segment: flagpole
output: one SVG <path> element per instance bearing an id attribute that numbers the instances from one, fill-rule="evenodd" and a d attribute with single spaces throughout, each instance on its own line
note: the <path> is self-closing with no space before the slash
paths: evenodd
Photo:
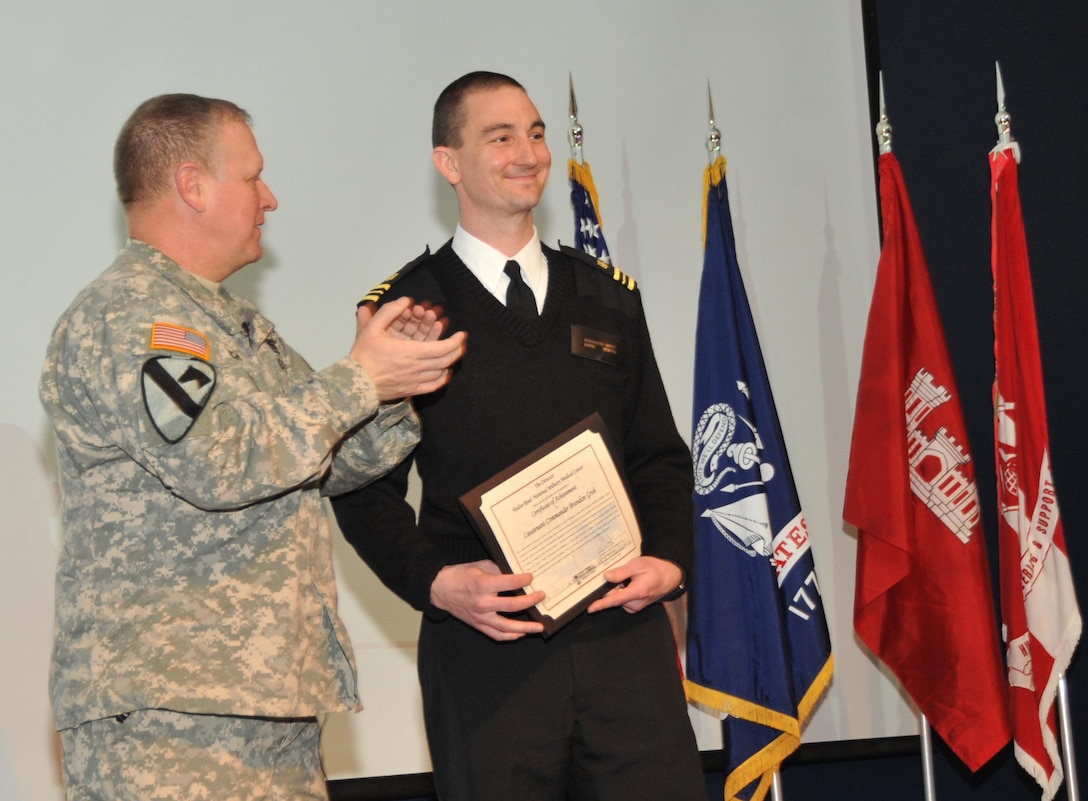
<path id="1" fill-rule="evenodd" d="M 928 801 L 936 801 L 936 795 L 932 754 L 932 745 L 931 728 L 925 714 L 919 711 L 920 719 L 920 734 L 923 776 L 924 798 Z M 879 96 L 880 118 L 875 128 L 880 154 L 892 153 L 892 128 L 887 116 L 884 95 L 882 71 L 879 75 Z"/>
<path id="2" fill-rule="evenodd" d="M 1058 703 L 1059 725 L 1063 759 L 1066 777 L 1067 797 L 1068 801 L 1079 801 L 1079 784 L 1077 776 L 1072 733 L 1072 725 L 1066 677 L 1064 673 L 1059 676 L 1058 689 Z"/>
<path id="3" fill-rule="evenodd" d="M 1020 147 L 1011 134 L 1011 118 L 1008 112 L 1005 101 L 1005 93 L 999 63 L 995 61 L 995 68 L 997 91 L 998 111 L 994 118 L 999 134 L 998 144 L 990 151 L 995 153 L 1010 148 L 1018 165 L 1021 159 Z"/>
<path id="4" fill-rule="evenodd" d="M 936 794 L 932 753 L 932 744 L 931 727 L 925 714 L 920 712 L 920 734 L 923 774 L 924 798 L 928 801 L 936 801 Z M 892 152 L 892 128 L 887 116 L 884 95 L 882 71 L 879 76 L 879 96 L 880 118 L 875 128 L 879 146 L 879 152 L 883 154 Z"/>
<path id="5" fill-rule="evenodd" d="M 721 134 L 714 121 L 714 113 L 709 78 L 707 84 L 708 108 L 708 129 L 706 139 L 706 147 L 708 154 L 708 162 L 711 166 L 720 154 L 721 147 Z"/>
<path id="6" fill-rule="evenodd" d="M 571 156 L 579 165 L 583 165 L 583 129 L 577 118 L 578 112 L 576 99 L 573 87 L 572 75 L 568 72 L 569 86 L 569 100 L 568 109 L 569 117 L 568 138 Z"/>
<path id="7" fill-rule="evenodd" d="M 773 801 L 783 801 L 783 794 L 780 770 L 774 770 L 772 778 L 772 785 L 771 792 Z"/>
<path id="8" fill-rule="evenodd" d="M 1027 643 L 1026 661 L 1043 669 L 1033 669 L 1032 681 L 1027 687 L 1010 679 L 1010 700 L 1015 692 L 1013 726 L 1017 760 L 1041 785 L 1044 798 L 1052 798 L 1061 786 L 1063 767 L 1070 801 L 1079 798 L 1069 713 L 1068 690 L 1064 673 L 1081 632 L 1082 622 L 1068 565 L 1064 531 L 1050 477 L 1047 429 L 1036 328 L 1018 188 L 1019 145 L 1012 136 L 999 65 L 995 62 L 998 99 L 997 127 L 1000 140 L 991 153 L 991 194 L 993 205 L 993 268 L 995 292 L 995 352 L 998 358 L 995 385 L 995 430 L 998 460 L 1002 460 L 1002 447 L 1008 447 L 1015 474 L 999 483 L 1001 509 L 1038 505 L 1029 523 L 1023 514 L 1003 532 L 1003 597 L 1012 611 L 1007 640 Z M 1026 592 L 1022 544 L 1030 528 L 1032 541 L 1038 536 L 1044 543 L 1028 572 L 1035 593 Z M 1044 505 L 1044 495 L 1024 497 L 1020 471 L 1047 483 L 1046 506 L 1051 512 L 1038 513 Z M 1034 453 L 1018 452 L 1016 443 L 1023 438 L 1034 443 Z M 1058 639 L 1036 636 L 1041 630 L 1063 632 Z M 1007 167 L 1010 175 L 1009 190 L 998 186 Z M 1019 298 L 1022 306 L 1018 314 L 1009 298 Z M 1018 485 L 1021 489 L 1018 498 L 1005 488 Z M 1051 725 L 1050 713 L 1056 708 L 1057 727 Z M 1002 413 L 1001 408 L 1018 410 L 1015 415 Z M 1061 741 L 1060 762 L 1055 741 Z M 1047 519 L 1045 525 L 1036 526 L 1037 519 Z M 1034 660 L 1036 646 L 1042 657 Z M 1012 150 L 1012 160 L 1002 152 Z M 1007 228 L 998 234 L 999 223 Z"/>
<path id="9" fill-rule="evenodd" d="M 931 729 L 926 715 L 919 710 L 920 720 L 920 735 L 923 775 L 924 798 L 928 801 L 936 801 L 936 795 L 932 755 L 932 746 Z M 875 132 L 878 142 L 880 155 L 892 153 L 892 127 L 888 119 L 884 95 L 882 70 L 879 74 L 879 100 L 880 118 L 875 128 Z"/>
<path id="10" fill-rule="evenodd" d="M 880 155 L 892 153 L 892 127 L 888 119 L 885 104 L 882 70 L 878 73 L 879 85 L 879 96 L 880 118 L 875 128 L 875 132 L 878 142 Z"/>
<path id="11" fill-rule="evenodd" d="M 932 753 L 932 741 L 931 728 L 925 714 L 920 713 L 920 733 L 923 771 L 924 796 L 927 801 L 936 801 L 936 794 Z"/>

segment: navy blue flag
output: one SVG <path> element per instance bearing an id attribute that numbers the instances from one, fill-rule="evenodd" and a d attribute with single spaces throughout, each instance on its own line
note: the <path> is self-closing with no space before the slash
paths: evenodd
<path id="1" fill-rule="evenodd" d="M 807 530 L 791 471 L 764 363 L 737 260 L 725 179 L 726 160 L 720 156 L 705 172 L 704 262 L 699 299 L 695 368 L 692 448 L 696 493 L 696 566 L 689 600 L 686 689 L 690 700 L 708 712 L 724 715 L 725 799 L 763 799 L 781 762 L 800 745 L 801 730 L 832 675 L 833 657 Z"/>
<path id="2" fill-rule="evenodd" d="M 571 191 L 571 200 L 574 213 L 575 234 L 575 248 L 580 249 L 608 265 L 612 265 L 611 259 L 601 226 L 601 221 L 598 213 L 599 201 L 588 162 L 580 164 L 572 158 L 568 163 Z"/>

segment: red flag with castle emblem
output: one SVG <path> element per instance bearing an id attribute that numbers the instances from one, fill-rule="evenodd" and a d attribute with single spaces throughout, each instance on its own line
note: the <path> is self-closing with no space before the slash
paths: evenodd
<path id="1" fill-rule="evenodd" d="M 1051 472 L 1047 423 L 1034 302 L 1018 190 L 1018 165 L 1012 146 L 991 153 L 992 253 L 996 371 L 994 390 L 996 462 L 998 474 L 999 534 L 1002 614 L 1005 630 L 1010 706 L 1017 761 L 1041 784 L 1043 801 L 1052 799 L 1063 779 L 1057 740 L 1055 701 L 1059 677 L 1067 667 L 1081 632 L 1081 619 L 1074 591 L 1057 496 Z"/>
<path id="2" fill-rule="evenodd" d="M 854 624 L 859 637 L 888 666 L 940 736 L 969 768 L 976 771 L 1011 739 L 994 606 L 973 469 L 959 397 L 919 236 L 897 159 L 889 151 L 879 158 L 884 237 L 863 350 L 843 518 L 858 529 Z"/>

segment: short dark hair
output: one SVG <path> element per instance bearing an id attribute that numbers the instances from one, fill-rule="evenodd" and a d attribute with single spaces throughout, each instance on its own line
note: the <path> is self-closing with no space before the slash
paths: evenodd
<path id="1" fill-rule="evenodd" d="M 463 143 L 461 136 L 465 120 L 464 100 L 468 94 L 477 91 L 487 91 L 509 86 L 524 91 L 524 87 L 514 79 L 506 75 L 492 72 L 476 71 L 464 75 L 447 86 L 439 96 L 435 104 L 432 125 L 432 146 L 460 147 Z"/>
<path id="2" fill-rule="evenodd" d="M 186 161 L 194 161 L 208 167 L 213 167 L 214 149 L 221 124 L 227 121 L 251 122 L 248 113 L 230 101 L 202 97 L 190 94 L 164 94 L 147 100 L 138 106 L 123 126 L 115 145 L 114 156 L 114 169 L 118 195 L 125 206 L 154 198 L 168 187 L 174 167 Z"/>

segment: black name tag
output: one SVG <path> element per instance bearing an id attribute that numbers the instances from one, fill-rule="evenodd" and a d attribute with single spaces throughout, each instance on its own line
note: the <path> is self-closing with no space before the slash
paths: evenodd
<path id="1" fill-rule="evenodd" d="M 573 324 L 571 328 L 571 353 L 576 356 L 606 363 L 618 367 L 623 367 L 625 353 L 622 347 L 622 338 L 617 334 L 598 331 L 581 325 Z"/>

